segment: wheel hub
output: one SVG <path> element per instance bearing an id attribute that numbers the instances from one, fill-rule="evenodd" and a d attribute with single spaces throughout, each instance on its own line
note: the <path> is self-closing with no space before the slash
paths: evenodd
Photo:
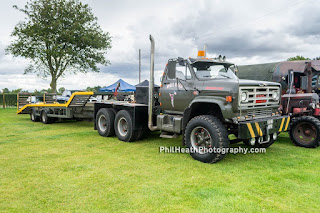
<path id="1" fill-rule="evenodd" d="M 296 128 L 295 129 L 293 134 L 296 140 L 297 140 L 302 143 L 307 144 L 311 143 L 316 139 L 317 131 L 314 125 L 310 123 L 304 122 L 297 124 Z"/>
<path id="2" fill-rule="evenodd" d="M 99 122 L 98 122 L 100 130 L 102 131 L 106 131 L 107 127 L 106 121 L 106 117 L 103 115 L 102 114 L 99 118 Z"/>
<path id="3" fill-rule="evenodd" d="M 194 149 L 198 152 L 202 154 L 204 154 L 204 148 L 211 148 L 211 145 L 212 141 L 211 136 L 209 132 L 206 128 L 202 127 L 199 126 L 199 127 L 194 128 L 191 133 L 191 144 Z"/>
<path id="4" fill-rule="evenodd" d="M 123 117 L 119 119 L 118 124 L 118 129 L 121 136 L 125 136 L 127 134 L 128 130 L 128 125 L 127 120 Z"/>

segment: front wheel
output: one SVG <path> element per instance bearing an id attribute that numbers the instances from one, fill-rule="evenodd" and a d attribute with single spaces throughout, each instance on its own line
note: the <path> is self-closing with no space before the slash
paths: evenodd
<path id="1" fill-rule="evenodd" d="M 319 146 L 320 140 L 320 122 L 317 118 L 309 116 L 303 116 L 301 117 L 297 117 L 292 120 L 289 134 L 291 139 L 295 145 L 308 148 L 315 148 Z"/>
<path id="2" fill-rule="evenodd" d="M 226 153 L 224 149 L 229 147 L 230 143 L 227 131 L 225 127 L 219 119 L 213 116 L 207 115 L 202 115 L 192 118 L 187 125 L 185 133 L 185 142 L 187 147 L 192 151 L 191 154 L 192 157 L 197 160 L 206 163 L 213 163 L 217 162 L 221 160 L 225 157 Z"/>

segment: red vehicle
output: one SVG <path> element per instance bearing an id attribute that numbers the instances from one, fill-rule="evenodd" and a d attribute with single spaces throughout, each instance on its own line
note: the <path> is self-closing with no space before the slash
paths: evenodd
<path id="1" fill-rule="evenodd" d="M 254 65 L 238 66 L 238 77 L 255 80 L 268 80 L 281 83 L 282 89 L 281 110 L 283 115 L 290 115 L 291 120 L 289 134 L 293 143 L 299 146 L 309 148 L 314 148 L 320 146 L 320 106 L 319 102 L 320 86 L 320 60 L 311 60 L 307 61 L 288 61 L 284 62 Z"/>

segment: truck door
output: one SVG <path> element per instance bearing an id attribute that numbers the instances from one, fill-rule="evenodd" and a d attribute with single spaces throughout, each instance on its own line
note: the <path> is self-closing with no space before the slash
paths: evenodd
<path id="1" fill-rule="evenodd" d="M 168 112 L 179 113 L 183 113 L 184 111 L 189 105 L 193 97 L 193 76 L 185 60 L 172 60 L 168 62 L 166 73 L 163 80 L 163 86 L 161 89 L 161 99 L 162 109 Z"/>

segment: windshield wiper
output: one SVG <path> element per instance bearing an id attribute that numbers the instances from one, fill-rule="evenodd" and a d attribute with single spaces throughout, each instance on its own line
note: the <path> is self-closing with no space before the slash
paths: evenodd
<path id="1" fill-rule="evenodd" d="M 219 74 L 224 77 L 231 78 L 227 75 Z"/>

